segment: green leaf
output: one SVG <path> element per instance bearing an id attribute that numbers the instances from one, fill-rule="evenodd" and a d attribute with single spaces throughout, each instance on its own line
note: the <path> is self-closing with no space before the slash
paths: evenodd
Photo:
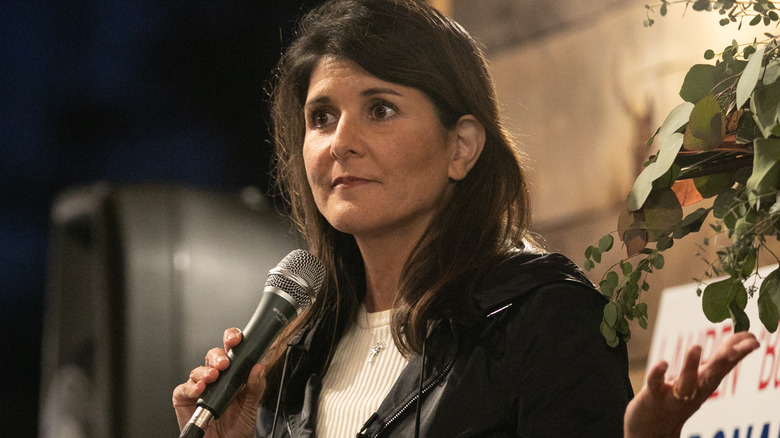
<path id="1" fill-rule="evenodd" d="M 645 221 L 645 227 L 647 231 L 649 241 L 656 241 L 663 236 L 667 236 L 673 232 L 674 228 L 683 218 L 682 208 L 677 197 L 671 189 L 656 190 L 650 194 L 644 207 Z"/>
<path id="2" fill-rule="evenodd" d="M 601 253 L 598 248 L 594 248 L 591 254 L 592 259 L 597 263 L 601 263 Z"/>
<path id="3" fill-rule="evenodd" d="M 780 139 L 771 138 L 769 139 L 755 139 L 754 144 L 753 172 L 747 182 L 746 187 L 748 194 L 748 200 L 751 206 L 756 206 L 759 196 L 774 192 L 777 188 L 780 181 Z"/>
<path id="4" fill-rule="evenodd" d="M 742 270 L 741 274 L 743 278 L 747 278 L 752 274 L 755 269 L 756 263 L 756 252 L 749 252 L 745 259 L 743 261 Z"/>
<path id="5" fill-rule="evenodd" d="M 724 190 L 730 187 L 734 184 L 734 172 L 726 172 L 722 173 L 705 176 L 693 178 L 694 185 L 704 199 L 710 198 L 719 194 Z"/>
<path id="6" fill-rule="evenodd" d="M 744 286 L 744 284 L 740 281 L 735 281 L 737 286 L 733 301 L 731 302 L 736 305 L 743 310 L 746 308 L 748 297 L 747 291 Z"/>
<path id="7" fill-rule="evenodd" d="M 726 78 L 722 69 L 709 64 L 695 64 L 687 73 L 679 94 L 686 102 L 695 103 L 699 101 L 706 96 L 712 93 L 715 88 Z"/>
<path id="8" fill-rule="evenodd" d="M 737 190 L 732 188 L 723 191 L 722 193 L 717 196 L 713 204 L 713 216 L 719 219 L 723 219 L 728 212 L 729 212 L 737 194 Z"/>
<path id="9" fill-rule="evenodd" d="M 734 227 L 734 238 L 738 239 L 748 234 L 755 226 L 754 222 L 745 217 L 741 217 L 736 220 Z"/>
<path id="10" fill-rule="evenodd" d="M 679 239 L 693 232 L 698 232 L 709 214 L 710 209 L 700 208 L 690 213 L 676 225 L 672 235 L 675 239 Z"/>
<path id="11" fill-rule="evenodd" d="M 766 46 L 762 45 L 761 47 L 757 48 L 756 52 L 751 55 L 745 68 L 737 84 L 736 93 L 736 104 L 737 108 L 741 108 L 747 101 L 750 96 L 753 92 L 759 80 L 762 68 L 763 56 Z"/>
<path id="12" fill-rule="evenodd" d="M 740 118 L 737 125 L 736 140 L 738 144 L 745 144 L 752 143 L 757 138 L 762 138 L 764 137 L 763 133 L 757 124 L 754 116 L 750 110 L 744 110 L 743 114 Z"/>
<path id="13" fill-rule="evenodd" d="M 654 139 L 654 143 L 659 142 L 660 144 L 658 156 L 656 160 L 645 168 L 636 180 L 627 200 L 627 206 L 630 211 L 636 211 L 643 205 L 652 188 L 652 183 L 667 172 L 673 163 L 683 143 L 683 135 L 675 132 L 687 123 L 693 109 L 694 105 L 687 102 L 679 105 L 671 111 L 662 124 Z"/>
<path id="14" fill-rule="evenodd" d="M 633 212 L 625 208 L 619 215 L 617 227 L 620 239 L 624 242 L 628 256 L 632 256 L 646 248 L 647 242 L 647 232 L 642 228 L 644 220 L 644 215 L 641 210 Z"/>
<path id="15" fill-rule="evenodd" d="M 696 0 L 693 2 L 692 9 L 695 11 L 708 11 L 712 10 L 712 6 L 710 2 L 710 0 Z"/>
<path id="16" fill-rule="evenodd" d="M 732 280 L 731 277 L 723 280 L 709 284 L 705 288 L 702 295 L 702 308 L 705 315 L 709 321 L 716 323 L 723 321 L 731 316 L 729 306 L 740 288 L 744 291 L 744 286 L 741 282 Z"/>
<path id="17" fill-rule="evenodd" d="M 780 212 L 780 192 L 778 192 L 775 197 L 775 201 L 772 206 L 769 210 L 768 213 L 771 215 L 775 215 Z"/>
<path id="18" fill-rule="evenodd" d="M 631 263 L 626 261 L 621 261 L 620 264 L 621 269 L 624 276 L 625 277 L 630 277 L 632 270 L 633 272 L 633 267 Z"/>
<path id="19" fill-rule="evenodd" d="M 612 327 L 606 324 L 603 320 L 600 325 L 600 329 L 602 334 L 605 339 L 607 344 L 611 347 L 615 347 L 619 344 L 619 340 L 615 328 Z"/>
<path id="20" fill-rule="evenodd" d="M 726 124 L 724 115 L 717 100 L 713 95 L 709 94 L 698 102 L 694 107 L 690 115 L 689 122 L 684 137 L 684 147 L 689 150 L 703 151 L 713 149 L 721 144 L 725 133 Z"/>
<path id="21" fill-rule="evenodd" d="M 611 235 L 607 234 L 600 239 L 598 243 L 598 247 L 600 252 L 605 252 L 610 251 L 612 247 L 614 242 L 614 238 Z"/>
<path id="22" fill-rule="evenodd" d="M 762 79 L 762 85 L 770 85 L 776 81 L 780 75 L 780 60 L 775 58 L 768 62 L 768 63 L 764 70 L 764 73 Z"/>
<path id="23" fill-rule="evenodd" d="M 763 279 L 762 283 L 759 289 L 759 295 L 757 302 L 759 318 L 769 332 L 774 333 L 777 329 L 780 318 L 780 267 L 770 273 L 767 277 Z"/>
<path id="24" fill-rule="evenodd" d="M 752 100 L 750 98 L 750 108 L 757 126 L 761 130 L 762 134 L 765 138 L 769 136 L 778 119 L 778 110 L 780 107 L 780 82 L 777 81 L 769 85 L 757 85 L 754 91 Z"/>
<path id="25" fill-rule="evenodd" d="M 681 173 L 681 168 L 675 161 L 670 167 L 665 174 L 653 181 L 652 186 L 652 190 L 671 188 L 676 181 L 679 177 Z"/>
<path id="26" fill-rule="evenodd" d="M 666 236 L 660 236 L 656 244 L 656 248 L 660 251 L 664 251 L 672 247 L 674 243 L 674 239 L 672 237 Z"/>
<path id="27" fill-rule="evenodd" d="M 618 275 L 615 271 L 611 271 L 606 274 L 605 280 L 611 287 L 613 289 L 617 286 L 619 279 Z"/>
<path id="28" fill-rule="evenodd" d="M 615 327 L 616 322 L 619 315 L 619 309 L 617 304 L 613 302 L 610 302 L 605 305 L 603 312 L 604 318 L 603 320 L 611 327 Z"/>
<path id="29" fill-rule="evenodd" d="M 744 310 L 737 305 L 733 300 L 729 305 L 730 318 L 731 318 L 733 323 L 735 332 L 740 332 L 749 330 L 750 326 L 750 322 L 748 317 Z"/>
<path id="30" fill-rule="evenodd" d="M 652 262 L 655 269 L 661 269 L 664 267 L 664 263 L 665 261 L 663 255 L 657 253 L 656 257 L 653 258 Z"/>
<path id="31" fill-rule="evenodd" d="M 630 329 L 627 320 L 624 318 L 619 318 L 616 322 L 616 326 L 615 328 L 617 332 L 625 335 L 630 333 Z"/>
<path id="32" fill-rule="evenodd" d="M 642 207 L 651 191 L 653 186 L 653 181 L 662 176 L 667 172 L 672 165 L 677 154 L 681 149 L 683 142 L 683 134 L 674 133 L 670 135 L 656 138 L 656 142 L 661 142 L 661 147 L 657 160 L 646 167 L 636 180 L 627 200 L 627 208 L 631 211 L 635 211 Z"/>

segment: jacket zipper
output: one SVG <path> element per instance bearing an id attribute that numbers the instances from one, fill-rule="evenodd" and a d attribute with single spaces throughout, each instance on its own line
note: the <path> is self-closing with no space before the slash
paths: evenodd
<path id="1" fill-rule="evenodd" d="M 420 396 L 430 391 L 433 387 L 437 386 L 450 371 L 458 354 L 458 346 L 456 340 L 456 349 L 454 353 L 450 358 L 445 367 L 436 377 L 433 381 L 423 388 L 421 392 L 417 394 L 390 418 L 383 425 L 373 436 L 375 438 L 380 436 L 389 426 L 406 412 L 417 400 Z M 369 419 L 358 434 L 359 437 L 372 422 L 376 419 L 377 415 L 373 414 Z M 450 325 L 451 331 L 457 339 L 452 321 L 450 321 Z"/>

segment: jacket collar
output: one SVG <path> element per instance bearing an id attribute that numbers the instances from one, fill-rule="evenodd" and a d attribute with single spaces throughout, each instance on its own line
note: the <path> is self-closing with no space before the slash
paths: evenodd
<path id="1" fill-rule="evenodd" d="M 562 283 L 573 282 L 593 287 L 592 283 L 574 263 L 563 255 L 555 253 L 532 253 L 519 251 L 512 256 L 498 265 L 492 270 L 485 274 L 476 290 L 480 291 L 474 298 L 479 309 L 486 315 L 493 313 L 517 301 L 524 295 L 550 283 Z"/>

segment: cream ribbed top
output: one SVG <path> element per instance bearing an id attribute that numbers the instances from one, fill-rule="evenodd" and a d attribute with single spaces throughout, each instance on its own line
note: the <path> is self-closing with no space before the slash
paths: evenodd
<path id="1" fill-rule="evenodd" d="M 354 437 L 359 431 L 364 423 L 377 409 L 407 363 L 407 359 L 402 356 L 393 342 L 390 329 L 391 310 L 368 314 L 362 305 L 357 318 L 357 324 L 353 324 L 339 343 L 336 349 L 331 363 L 324 377 L 318 403 L 316 434 L 318 438 L 345 437 Z M 378 342 L 384 346 L 379 353 L 374 356 L 372 362 L 368 362 L 371 350 Z"/>

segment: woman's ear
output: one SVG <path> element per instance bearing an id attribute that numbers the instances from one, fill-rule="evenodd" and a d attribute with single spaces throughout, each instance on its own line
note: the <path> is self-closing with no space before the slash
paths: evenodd
<path id="1" fill-rule="evenodd" d="M 465 178 L 476 162 L 482 152 L 485 142 L 485 129 L 481 122 L 473 115 L 468 114 L 459 118 L 454 128 L 449 131 L 450 139 L 452 148 L 448 174 L 449 178 L 456 180 L 461 180 Z"/>

